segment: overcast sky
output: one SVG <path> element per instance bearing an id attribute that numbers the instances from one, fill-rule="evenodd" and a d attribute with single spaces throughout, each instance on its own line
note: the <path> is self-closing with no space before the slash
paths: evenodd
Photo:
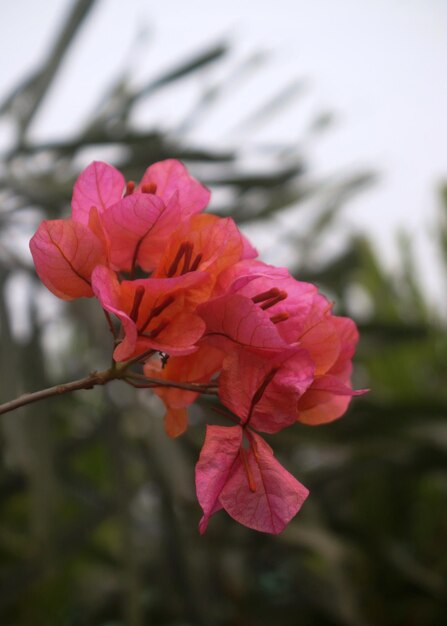
<path id="1" fill-rule="evenodd" d="M 234 92 L 227 95 L 224 104 L 191 132 L 193 140 L 218 147 L 240 139 L 242 129 L 237 125 L 267 97 L 296 79 L 302 79 L 306 91 L 266 125 L 251 130 L 246 142 L 270 143 L 287 140 L 304 146 L 315 176 L 364 168 L 376 170 L 381 177 L 375 187 L 352 202 L 345 213 L 347 225 L 372 233 L 389 264 L 396 261 L 393 242 L 397 227 L 405 227 L 415 236 L 421 275 L 426 276 L 433 294 L 439 279 L 433 245 L 435 216 L 438 207 L 437 188 L 447 177 L 447 82 L 444 75 L 447 56 L 447 2 L 443 0 L 291 0 L 228 0 L 224 2 L 168 0 L 157 2 L 138 0 L 100 0 L 66 63 L 47 104 L 34 129 L 35 136 L 56 137 L 75 130 L 94 105 L 102 86 L 108 84 L 115 73 L 133 62 L 135 81 L 154 74 L 222 37 L 235 42 L 227 70 L 255 51 L 270 52 L 268 63 L 253 77 L 235 84 Z M 16 0 L 1 3 L 0 38 L 1 54 L 0 95 L 39 62 L 71 3 L 67 0 Z M 142 121 L 167 124 L 181 119 L 197 97 L 197 90 L 208 83 L 205 75 L 203 84 L 185 91 L 181 101 L 162 101 L 158 110 L 140 112 Z M 313 114 L 326 111 L 335 112 L 337 124 L 319 139 L 306 144 L 306 127 Z M 136 46 L 137 35 L 147 31 L 148 36 Z"/>

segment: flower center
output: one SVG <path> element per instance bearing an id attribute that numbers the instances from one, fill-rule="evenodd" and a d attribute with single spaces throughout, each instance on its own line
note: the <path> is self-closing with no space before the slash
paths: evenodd
<path id="1" fill-rule="evenodd" d="M 265 310 L 275 305 L 283 300 L 287 298 L 288 295 L 286 291 L 281 290 L 275 287 L 269 290 L 256 295 L 251 300 L 256 304 L 260 304 L 261 309 Z"/>
<path id="2" fill-rule="evenodd" d="M 180 267 L 181 262 L 182 266 L 179 272 L 179 275 L 183 275 L 190 272 L 197 270 L 202 260 L 203 255 L 199 252 L 193 260 L 193 251 L 194 247 L 191 242 L 183 242 L 179 247 L 175 257 L 166 273 L 168 277 L 172 277 L 176 274 Z"/>
<path id="3" fill-rule="evenodd" d="M 144 332 L 152 320 L 157 317 L 169 306 L 174 302 L 175 298 L 173 295 L 169 295 L 158 305 L 153 307 L 146 318 L 143 323 L 138 330 L 138 334 L 144 334 Z M 156 328 L 151 331 L 150 335 L 151 337 L 155 336 L 154 333 L 159 334 L 166 326 L 170 322 L 166 321 L 162 321 Z"/>

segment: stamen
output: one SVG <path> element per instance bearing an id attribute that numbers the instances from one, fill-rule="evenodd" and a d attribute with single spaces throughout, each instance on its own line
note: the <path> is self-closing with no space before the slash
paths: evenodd
<path id="1" fill-rule="evenodd" d="M 137 320 L 138 316 L 139 309 L 145 292 L 145 288 L 141 285 L 139 286 L 138 286 L 135 292 L 133 304 L 131 311 L 129 315 L 131 319 L 135 322 Z"/>
<path id="2" fill-rule="evenodd" d="M 261 293 L 252 298 L 252 300 L 255 304 L 258 303 L 263 302 L 279 295 L 280 291 L 278 288 L 271 288 L 270 290 Z"/>
<path id="3" fill-rule="evenodd" d="M 173 295 L 169 295 L 163 300 L 161 304 L 157 306 L 152 309 L 152 318 L 154 318 L 160 314 L 163 311 L 171 304 L 174 302 L 175 298 Z"/>
<path id="4" fill-rule="evenodd" d="M 190 266 L 192 257 L 193 249 L 193 244 L 189 242 L 183 242 L 180 246 L 174 259 L 171 265 L 166 273 L 168 277 L 172 277 L 177 273 L 180 263 L 183 257 L 183 266 L 180 272 L 180 275 L 183 275 L 191 271 L 192 271 Z"/>
<path id="5" fill-rule="evenodd" d="M 182 276 L 190 271 L 190 264 L 192 256 L 193 249 L 193 245 L 191 243 L 187 242 L 185 245 L 184 258 L 183 267 L 181 273 Z"/>
<path id="6" fill-rule="evenodd" d="M 173 295 L 169 295 L 157 306 L 153 307 L 149 314 L 144 323 L 139 330 L 139 334 L 144 334 L 144 331 L 152 320 L 163 312 L 168 306 L 174 302 L 175 298 Z"/>
<path id="7" fill-rule="evenodd" d="M 247 453 L 245 449 L 241 447 L 240 450 L 240 456 L 243 463 L 246 475 L 249 488 L 251 492 L 256 492 L 256 485 L 248 460 Z"/>
<path id="8" fill-rule="evenodd" d="M 289 314 L 286 310 L 282 312 L 278 313 L 270 317 L 270 320 L 275 324 L 277 324 L 288 319 L 289 318 Z"/>
<path id="9" fill-rule="evenodd" d="M 150 338 L 154 338 L 160 334 L 167 326 L 169 324 L 169 320 L 165 320 L 161 322 L 160 323 L 160 324 L 148 333 L 140 333 L 144 336 Z"/>
<path id="10" fill-rule="evenodd" d="M 259 464 L 259 459 L 260 459 L 258 450 L 257 445 L 255 440 L 250 437 L 250 442 L 251 448 L 254 454 L 256 460 Z"/>
<path id="11" fill-rule="evenodd" d="M 252 401 L 252 405 L 251 410 L 260 400 L 265 390 L 268 385 L 272 380 L 277 372 L 278 372 L 279 368 L 273 368 L 265 377 L 261 384 L 253 396 Z"/>
<path id="12" fill-rule="evenodd" d="M 171 265 L 166 273 L 168 277 L 172 277 L 176 272 L 179 264 L 185 252 L 186 244 L 182 243 L 179 248 L 175 257 Z"/>
<path id="13" fill-rule="evenodd" d="M 152 182 L 148 183 L 146 183 L 142 185 L 142 193 L 155 194 L 157 190 L 157 186 L 156 183 Z"/>
<path id="14" fill-rule="evenodd" d="M 124 192 L 124 197 L 125 197 L 132 194 L 134 192 L 135 186 L 135 182 L 133 181 L 128 181 L 126 187 L 125 194 Z"/>
<path id="15" fill-rule="evenodd" d="M 261 384 L 256 391 L 253 396 L 247 418 L 244 424 L 244 427 L 247 426 L 251 418 L 254 409 L 256 405 L 261 399 L 264 393 L 267 386 L 272 380 L 278 371 L 280 369 L 278 368 L 274 368 L 268 372 Z"/>
<path id="16" fill-rule="evenodd" d="M 196 271 L 199 266 L 201 262 L 202 258 L 203 255 L 201 253 L 197 255 L 190 269 L 191 272 Z"/>
<path id="17" fill-rule="evenodd" d="M 261 305 L 261 309 L 265 310 L 275 305 L 283 300 L 287 298 L 288 294 L 284 291 L 280 291 L 278 295 L 275 297 L 271 299 L 266 301 L 262 304 Z"/>

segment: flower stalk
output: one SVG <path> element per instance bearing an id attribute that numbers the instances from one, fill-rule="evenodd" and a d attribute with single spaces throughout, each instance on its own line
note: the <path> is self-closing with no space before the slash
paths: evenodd
<path id="1" fill-rule="evenodd" d="M 122 380 L 132 386 L 140 388 L 148 388 L 161 387 L 174 388 L 208 394 L 217 395 L 217 391 L 214 383 L 206 384 L 185 383 L 148 377 L 129 371 L 130 366 L 136 362 L 135 358 L 128 362 L 122 363 L 113 362 L 113 365 L 108 369 L 101 371 L 93 371 L 89 375 L 77 380 L 57 385 L 37 391 L 24 394 L 12 400 L 6 402 L 0 405 L 0 415 L 47 398 L 58 396 L 75 391 L 92 389 L 97 386 L 103 386 L 114 380 Z"/>

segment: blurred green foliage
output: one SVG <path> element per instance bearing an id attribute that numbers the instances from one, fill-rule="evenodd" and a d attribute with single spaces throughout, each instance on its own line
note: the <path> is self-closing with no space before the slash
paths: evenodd
<path id="1" fill-rule="evenodd" d="M 28 238 L 43 215 L 53 218 L 64 214 L 85 149 L 119 148 L 117 163 L 129 179 L 137 179 L 150 162 L 169 157 L 181 158 L 211 189 L 225 191 L 225 207 L 214 206 L 244 224 L 267 228 L 293 206 L 298 220 L 308 201 L 313 200 L 313 217 L 307 229 L 281 243 L 292 251 L 293 272 L 298 278 L 315 282 L 336 301 L 336 312 L 358 316 L 362 336 L 356 365 L 357 385 L 372 388 L 368 396 L 355 400 L 347 416 L 336 423 L 315 429 L 298 424 L 274 437 L 275 452 L 287 468 L 312 491 L 306 506 L 280 537 L 264 536 L 239 526 L 222 513 L 214 517 L 204 538 L 196 531 L 200 512 L 194 496 L 194 466 L 204 434 L 203 419 L 207 403 L 201 401 L 190 417 L 193 425 L 181 441 L 169 441 L 163 433 L 159 406 L 148 395 L 117 384 L 106 389 L 47 400 L 1 418 L 0 531 L 0 623 L 6 626 L 264 625 L 299 626 L 440 626 L 447 615 L 447 385 L 447 342 L 444 323 L 428 303 L 415 277 L 410 238 L 401 238 L 401 272 L 392 276 L 384 270 L 367 238 L 351 237 L 336 255 L 322 255 L 327 236 L 331 234 L 347 201 L 373 180 L 365 173 L 309 185 L 304 158 L 281 146 L 271 154 L 271 173 L 239 168 L 241 153 L 238 149 L 224 153 L 186 145 L 181 130 L 209 107 L 216 106 L 227 85 L 215 83 L 179 128 L 164 132 L 136 130 L 132 124 L 133 106 L 142 100 L 150 108 L 154 94 L 169 85 L 176 85 L 225 60 L 226 45 L 218 45 L 183 63 L 136 91 L 124 80 L 118 80 L 76 139 L 36 144 L 29 139 L 29 129 L 73 39 L 94 3 L 83 0 L 76 2 L 45 64 L 4 100 L 0 113 L 16 124 L 16 142 L 0 162 L 1 400 L 78 376 L 109 363 L 111 342 L 101 314 L 90 300 L 68 304 L 50 311 L 28 259 L 19 253 L 21 240 Z M 447 266 L 447 194 L 437 230 L 439 249 Z M 18 335 L 13 329 L 17 312 L 28 314 L 28 332 Z M 26 295 L 18 304 L 11 295 L 20 280 Z M 272 111 L 266 103 L 258 114 L 263 119 Z"/>

